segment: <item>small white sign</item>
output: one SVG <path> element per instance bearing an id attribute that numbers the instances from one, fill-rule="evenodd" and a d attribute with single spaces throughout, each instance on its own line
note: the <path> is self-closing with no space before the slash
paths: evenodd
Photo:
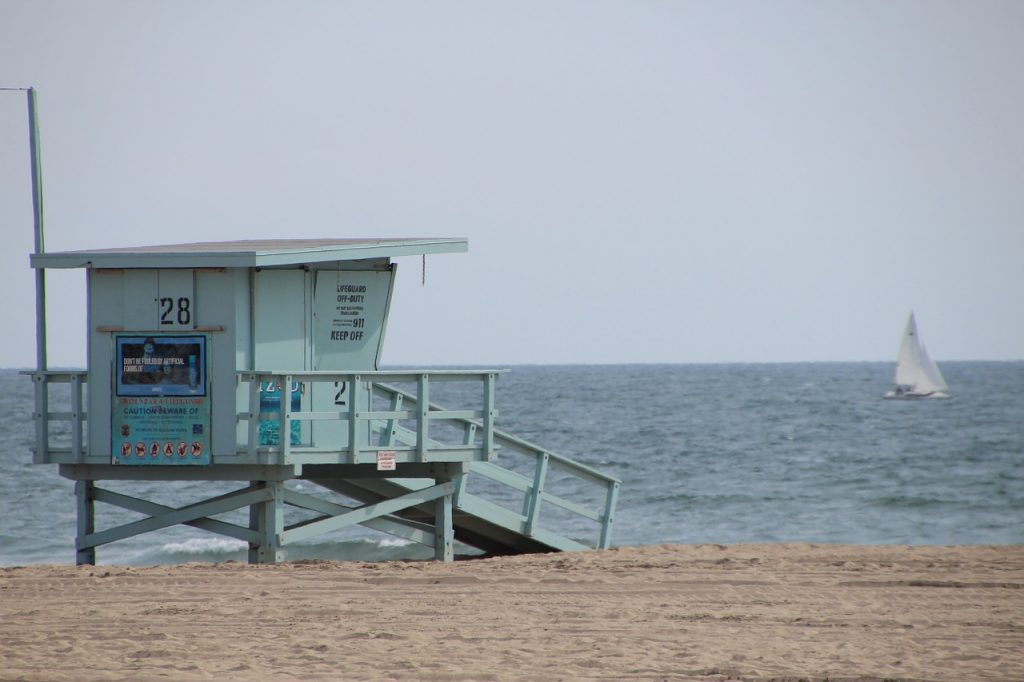
<path id="1" fill-rule="evenodd" d="M 392 471 L 396 470 L 396 451 L 377 451 L 377 469 L 382 471 L 385 470 Z"/>

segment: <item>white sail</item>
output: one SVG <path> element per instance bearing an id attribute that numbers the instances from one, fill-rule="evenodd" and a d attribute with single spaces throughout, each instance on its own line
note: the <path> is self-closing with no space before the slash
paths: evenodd
<path id="1" fill-rule="evenodd" d="M 922 397 L 926 396 L 941 397 L 948 397 L 948 387 L 936 363 L 932 360 L 925 347 L 921 342 L 913 312 L 911 312 L 905 328 L 898 355 L 895 376 L 896 390 L 886 397 Z"/>
<path id="2" fill-rule="evenodd" d="M 937 365 L 928 353 L 926 348 L 922 343 L 921 350 L 922 369 L 926 379 L 921 385 L 923 390 L 929 392 L 943 392 L 948 390 L 948 386 L 945 381 Z"/>
<path id="3" fill-rule="evenodd" d="M 908 388 L 916 385 L 922 377 L 921 364 L 921 354 L 915 317 L 911 312 L 906 325 L 898 354 L 894 380 L 897 386 Z"/>

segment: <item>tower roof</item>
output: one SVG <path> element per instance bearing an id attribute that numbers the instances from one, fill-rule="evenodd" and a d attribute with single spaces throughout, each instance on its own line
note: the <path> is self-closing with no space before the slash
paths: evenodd
<path id="1" fill-rule="evenodd" d="M 263 267 L 297 265 L 311 263 L 445 253 L 466 252 L 469 242 L 464 238 L 327 238 L 323 239 L 283 239 L 206 242 L 30 254 L 30 265 L 35 268 L 195 268 L 218 267 Z"/>

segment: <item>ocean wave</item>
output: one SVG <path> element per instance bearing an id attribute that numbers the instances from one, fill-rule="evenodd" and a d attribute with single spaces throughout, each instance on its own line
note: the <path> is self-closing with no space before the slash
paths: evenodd
<path id="1" fill-rule="evenodd" d="M 178 542 L 164 543 L 160 548 L 161 552 L 167 554 L 203 555 L 216 554 L 228 554 L 247 549 L 247 543 L 239 540 L 218 538 L 196 538 Z"/>
<path id="2" fill-rule="evenodd" d="M 415 544 L 413 541 L 395 537 L 385 537 L 377 541 L 368 538 L 364 539 L 369 542 L 375 542 L 381 547 L 403 547 Z"/>

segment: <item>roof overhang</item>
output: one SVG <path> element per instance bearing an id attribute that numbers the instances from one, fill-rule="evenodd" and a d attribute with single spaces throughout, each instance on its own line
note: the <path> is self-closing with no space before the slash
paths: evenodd
<path id="1" fill-rule="evenodd" d="M 291 239 L 214 242 L 45 253 L 29 255 L 32 268 L 86 268 L 109 269 L 138 268 L 250 268 L 309 264 L 325 262 L 464 252 L 468 251 L 468 241 L 464 238 L 392 238 L 382 239 L 357 238 L 353 239 Z"/>

